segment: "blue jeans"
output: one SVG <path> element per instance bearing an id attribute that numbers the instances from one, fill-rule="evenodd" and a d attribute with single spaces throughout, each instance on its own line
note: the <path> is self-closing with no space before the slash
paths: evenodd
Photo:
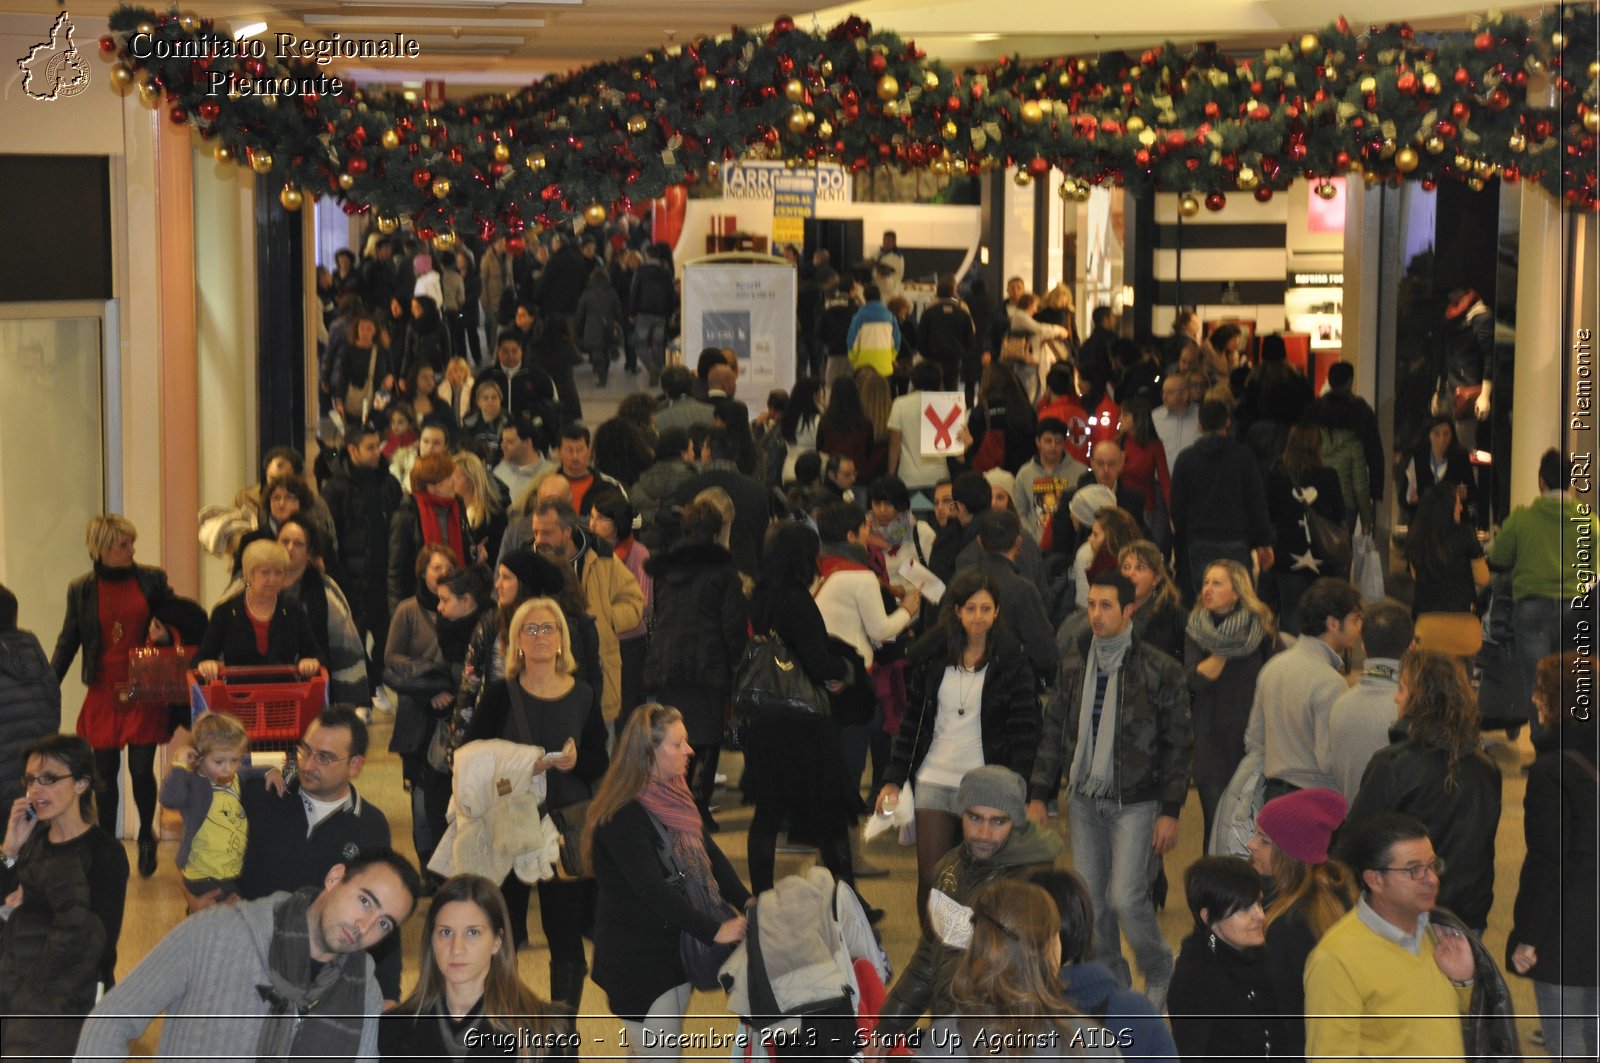
<path id="1" fill-rule="evenodd" d="M 1115 801 L 1068 794 L 1068 816 L 1073 866 L 1083 877 L 1096 904 L 1093 962 L 1103 964 L 1124 986 L 1131 985 L 1131 973 L 1121 951 L 1121 933 L 1126 933 L 1145 984 L 1145 991 L 1159 1010 L 1164 1007 L 1166 990 L 1172 976 L 1173 954 L 1162 934 L 1150 895 L 1152 836 L 1159 809 L 1155 801 L 1121 805 Z"/>
<path id="2" fill-rule="evenodd" d="M 1593 986 L 1563 986 L 1535 980 L 1533 984 L 1540 1015 L 1546 1050 L 1552 1059 L 1573 1058 L 1594 1058 L 1597 1050 L 1597 1013 L 1600 1009 L 1600 988 Z"/>
<path id="3" fill-rule="evenodd" d="M 1538 662 L 1544 657 L 1562 651 L 1561 634 L 1564 602 L 1554 598 L 1530 597 L 1517 600 L 1513 606 L 1514 650 L 1524 693 L 1530 700 L 1525 708 L 1530 728 L 1530 739 L 1536 741 L 1542 736 L 1545 730 L 1539 723 L 1531 702 Z"/>

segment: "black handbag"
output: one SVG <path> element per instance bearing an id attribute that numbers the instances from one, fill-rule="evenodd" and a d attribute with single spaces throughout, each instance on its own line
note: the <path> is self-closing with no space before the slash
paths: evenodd
<path id="1" fill-rule="evenodd" d="M 682 869 L 673 853 L 666 828 L 653 816 L 647 816 L 657 833 L 657 852 L 668 884 L 678 891 L 694 909 L 722 923 L 739 914 L 735 908 Z M 720 970 L 735 949 L 734 943 L 705 942 L 686 931 L 679 931 L 679 957 L 687 979 L 695 989 L 706 991 L 721 989 Z"/>
<path id="2" fill-rule="evenodd" d="M 774 632 L 751 637 L 735 673 L 732 700 L 735 717 L 743 721 L 775 716 L 797 717 L 826 715 L 830 710 L 830 699 L 826 688 L 809 677 L 781 638 Z"/>
<path id="3" fill-rule="evenodd" d="M 1332 521 L 1318 513 L 1310 503 L 1303 503 L 1308 545 L 1314 558 L 1319 562 L 1322 575 L 1349 579 L 1354 555 L 1350 531 L 1341 523 Z"/>

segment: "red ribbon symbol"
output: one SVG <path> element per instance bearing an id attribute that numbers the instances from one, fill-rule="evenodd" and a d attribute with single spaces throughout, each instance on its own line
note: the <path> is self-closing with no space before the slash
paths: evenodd
<path id="1" fill-rule="evenodd" d="M 962 410 L 960 404 L 956 402 L 942 421 L 931 406 L 925 408 L 925 416 L 933 425 L 936 431 L 935 446 L 941 449 L 953 447 L 954 443 L 950 431 Z"/>

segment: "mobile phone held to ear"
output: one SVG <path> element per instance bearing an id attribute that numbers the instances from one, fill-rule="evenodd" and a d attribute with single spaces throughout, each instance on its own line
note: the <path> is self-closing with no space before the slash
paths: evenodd
<path id="1" fill-rule="evenodd" d="M 37 817 L 36 811 L 34 809 L 31 804 L 25 807 L 24 814 L 26 819 L 29 823 L 36 821 Z"/>

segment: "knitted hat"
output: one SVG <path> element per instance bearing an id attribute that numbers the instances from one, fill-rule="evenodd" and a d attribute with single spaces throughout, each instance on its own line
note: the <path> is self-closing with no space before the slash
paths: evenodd
<path id="1" fill-rule="evenodd" d="M 1092 524 L 1096 514 L 1102 509 L 1117 506 L 1116 496 L 1110 488 L 1098 483 L 1094 483 L 1081 488 L 1072 495 L 1068 504 L 1071 515 L 1080 525 L 1087 527 Z"/>
<path id="2" fill-rule="evenodd" d="M 521 591 L 520 598 L 537 597 L 561 598 L 564 588 L 564 574 L 555 563 L 539 555 L 531 548 L 524 546 L 512 551 L 499 561 L 518 578 Z"/>
<path id="3" fill-rule="evenodd" d="M 997 486 L 1003 489 L 1007 495 L 1015 494 L 1016 480 L 1014 475 L 1002 468 L 994 468 L 984 472 L 984 477 L 992 487 Z"/>
<path id="4" fill-rule="evenodd" d="M 969 771 L 962 777 L 957 796 L 957 807 L 963 811 L 974 806 L 981 806 L 999 809 L 1007 813 L 1015 825 L 1022 825 L 1026 815 L 1026 785 L 1022 777 L 1010 769 L 997 765 L 986 765 Z"/>
<path id="5" fill-rule="evenodd" d="M 1331 835 L 1344 822 L 1348 809 L 1346 799 L 1336 790 L 1319 788 L 1299 790 L 1276 798 L 1266 803 L 1257 816 L 1256 827 L 1280 850 L 1304 864 L 1317 865 L 1327 862 Z"/>

